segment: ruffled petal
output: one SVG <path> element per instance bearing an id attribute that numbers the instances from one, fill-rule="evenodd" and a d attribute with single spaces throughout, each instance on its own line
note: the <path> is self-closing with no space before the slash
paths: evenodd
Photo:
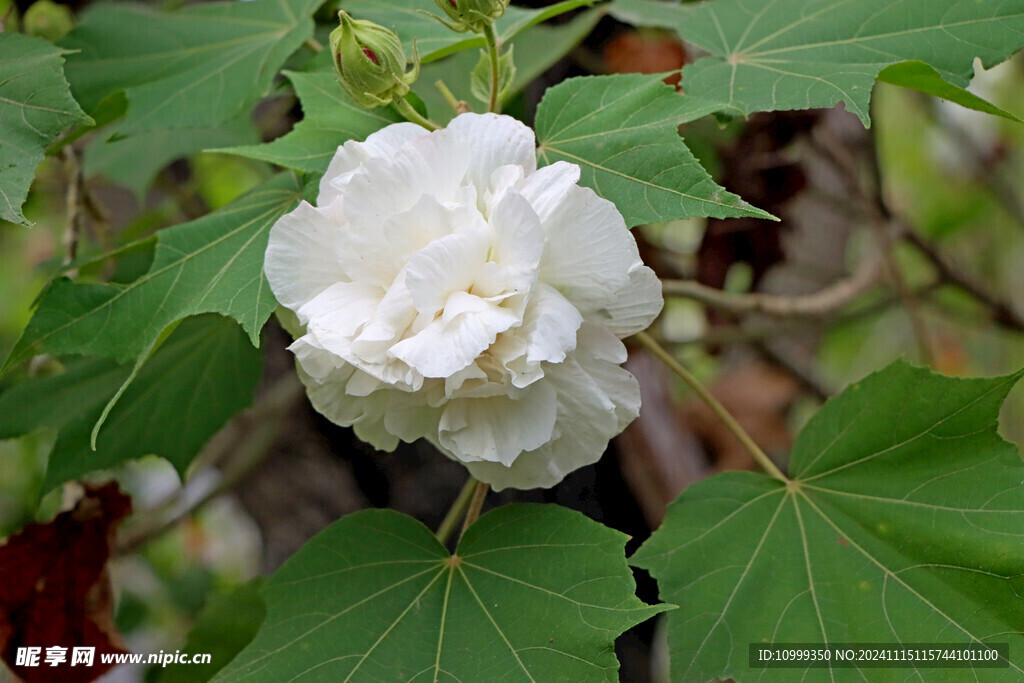
<path id="1" fill-rule="evenodd" d="M 281 304 L 294 310 L 305 304 L 333 284 L 348 278 L 335 255 L 339 227 L 344 224 L 344 219 L 333 208 L 319 209 L 302 200 L 295 210 L 281 217 L 270 230 L 265 262 L 265 272 L 272 290 Z"/>
<path id="2" fill-rule="evenodd" d="M 377 392 L 366 397 L 356 397 L 348 395 L 346 388 L 353 375 L 360 371 L 347 365 L 322 380 L 312 379 L 300 365 L 298 374 L 306 389 L 311 403 L 316 410 L 329 420 L 341 426 L 353 426 L 358 437 L 369 443 L 379 450 L 391 451 L 397 446 L 398 438 L 389 433 L 384 427 L 388 398 L 386 391 Z"/>
<path id="3" fill-rule="evenodd" d="M 590 188 L 571 187 L 565 198 L 542 223 L 547 237 L 545 252 L 541 264 L 540 279 L 558 289 L 585 315 L 609 305 L 615 293 L 627 286 L 631 269 L 641 262 L 635 240 L 626 228 L 623 218 L 612 203 L 599 197 Z"/>
<path id="4" fill-rule="evenodd" d="M 576 165 L 561 160 L 553 164 L 546 166 L 527 176 L 518 183 L 517 190 L 533 207 L 539 218 L 542 222 L 546 222 L 557 208 L 565 201 L 570 189 L 576 186 L 580 178 L 580 168 Z"/>
<path id="5" fill-rule="evenodd" d="M 493 172 L 500 167 L 508 165 L 521 166 L 527 176 L 536 170 L 536 142 L 534 132 L 524 124 L 510 117 L 487 113 L 483 114 L 465 113 L 458 116 L 448 124 L 446 131 L 459 140 L 462 146 L 472 150 L 472 155 L 466 174 L 466 180 L 481 190 L 489 190 Z"/>
<path id="6" fill-rule="evenodd" d="M 384 128 L 368 136 L 364 142 L 348 141 L 338 148 L 319 184 L 318 204 L 322 206 L 335 200 L 343 191 L 355 170 L 366 161 L 373 158 L 390 158 L 407 141 L 429 134 L 421 126 L 411 123 L 398 123 Z"/>
<path id="7" fill-rule="evenodd" d="M 527 394 L 518 400 L 505 395 L 488 398 L 456 399 L 449 402 L 445 408 L 438 427 L 438 439 L 442 448 L 459 460 L 468 463 L 482 460 L 507 466 L 512 463 L 525 451 L 534 450 L 550 440 L 555 429 L 556 399 L 554 388 L 544 383 L 532 385 Z"/>
<path id="8" fill-rule="evenodd" d="M 473 285 L 478 271 L 486 260 L 490 244 L 490 236 L 485 225 L 481 224 L 462 233 L 449 235 L 432 242 L 409 258 L 405 268 L 405 281 L 417 311 L 422 314 L 432 316 L 441 311 L 452 292 L 460 291 L 465 292 Z"/>
<path id="9" fill-rule="evenodd" d="M 577 331 L 583 322 L 583 317 L 575 307 L 555 289 L 545 284 L 540 284 L 526 309 L 522 327 L 516 332 L 526 339 L 526 360 L 532 362 L 546 361 L 559 364 L 576 346 Z"/>
<path id="10" fill-rule="evenodd" d="M 622 338 L 648 328 L 661 312 L 664 304 L 661 282 L 651 269 L 638 263 L 632 269 L 627 285 L 614 294 L 614 298 L 604 307 L 588 316 L 588 319 L 599 324 L 614 334 Z"/>
<path id="11" fill-rule="evenodd" d="M 515 314 L 489 302 L 483 302 L 487 305 L 474 311 L 459 315 L 448 321 L 438 317 L 418 333 L 394 345 L 391 349 L 391 354 L 428 378 L 445 378 L 465 368 L 493 343 L 499 334 L 519 322 Z"/>
<path id="12" fill-rule="evenodd" d="M 307 325 L 308 329 L 313 332 L 326 349 L 332 350 L 332 343 L 336 343 L 336 339 L 343 338 L 347 341 L 371 318 L 384 295 L 384 290 L 377 286 L 352 282 L 337 282 L 300 308 L 296 312 L 301 323 Z"/>
<path id="13" fill-rule="evenodd" d="M 491 485 L 493 489 L 551 487 L 558 483 L 569 473 L 599 460 L 612 437 L 618 434 L 639 414 L 640 402 L 639 386 L 631 374 L 619 366 L 625 355 L 625 349 L 617 338 L 596 325 L 585 323 L 579 334 L 579 345 L 564 363 L 548 366 L 544 381 L 533 386 L 550 386 L 557 392 L 558 418 L 555 438 L 532 450 L 522 453 L 508 466 L 495 462 L 468 462 L 467 466 L 473 476 Z"/>

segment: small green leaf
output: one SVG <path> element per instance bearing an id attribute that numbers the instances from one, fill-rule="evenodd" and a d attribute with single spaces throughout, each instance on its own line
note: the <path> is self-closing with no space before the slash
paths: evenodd
<path id="1" fill-rule="evenodd" d="M 312 14 L 324 0 L 257 0 L 250 2 L 220 2 L 192 4 L 171 13 L 132 4 L 99 4 L 86 11 L 78 25 L 60 44 L 79 53 L 68 56 L 67 73 L 73 92 L 88 110 L 106 96 L 120 90 L 126 91 L 130 107 L 119 132 L 125 135 L 164 128 L 197 128 L 213 126 L 237 117 L 267 93 L 280 66 L 313 32 Z"/>
<path id="2" fill-rule="evenodd" d="M 224 148 L 212 150 L 270 162 L 288 168 L 304 172 L 323 173 L 339 146 L 349 139 L 362 140 L 375 131 L 404 119 L 390 108 L 368 110 L 357 105 L 343 92 L 333 70 L 308 73 L 285 72 L 294 87 L 303 109 L 303 119 L 287 134 L 266 144 Z"/>
<path id="3" fill-rule="evenodd" d="M 412 56 L 414 39 L 422 62 L 429 62 L 461 50 L 484 46 L 484 38 L 473 34 L 453 32 L 428 14 L 433 4 L 422 0 L 346 0 L 344 8 L 355 18 L 373 21 L 395 31 L 402 40 L 407 56 Z M 597 0 L 565 0 L 542 9 L 528 9 L 510 6 L 503 17 L 495 23 L 500 42 L 507 42 L 522 31 L 536 24 L 577 8 L 593 4 Z"/>
<path id="4" fill-rule="evenodd" d="M 917 59 L 933 66 L 946 81 L 958 87 L 966 86 L 973 74 L 973 59 L 980 58 L 986 68 L 1004 61 L 1024 44 L 1024 2 L 1020 0 L 781 0 L 770 1 L 724 0 L 679 5 L 649 0 L 615 0 L 610 11 L 619 19 L 634 24 L 671 28 L 711 55 L 685 68 L 682 86 L 687 93 L 714 100 L 745 114 L 760 111 L 830 107 L 841 101 L 869 126 L 869 100 L 876 76 L 888 65 Z"/>
<path id="5" fill-rule="evenodd" d="M 90 447 L 90 433 L 105 406 L 132 374 L 132 365 L 119 365 L 108 359 L 90 358 L 70 360 L 64 374 L 26 381 L 0 394 L 0 438 L 10 438 L 45 428 L 57 430 L 57 439 L 50 456 L 43 491 L 92 471 L 103 469 L 149 454 L 161 455 L 183 473 L 200 448 L 231 416 L 250 404 L 262 370 L 261 354 L 251 344 L 235 322 L 216 316 L 205 316 L 184 320 L 142 367 L 108 415 L 104 429 L 99 432 L 95 452 Z"/>
<path id="6" fill-rule="evenodd" d="M 180 652 L 210 654 L 210 664 L 173 664 L 161 668 L 153 683 L 205 683 L 230 662 L 253 639 L 266 615 L 266 609 L 259 593 L 264 581 L 260 578 L 252 580 L 229 593 L 213 595 L 196 619 Z"/>
<path id="7" fill-rule="evenodd" d="M 32 319 L 4 365 L 5 370 L 39 353 L 92 355 L 112 358 L 122 363 L 132 361 L 151 348 L 161 332 L 178 319 L 210 311 L 237 319 L 256 346 L 260 329 L 277 305 L 262 270 L 269 227 L 297 202 L 299 188 L 294 178 L 283 173 L 222 209 L 194 221 L 159 231 L 153 264 L 145 275 L 128 284 L 81 284 L 62 277 L 52 283 L 43 294 Z"/>
<path id="8" fill-rule="evenodd" d="M 870 681 L 967 680 L 1020 681 L 1024 675 L 1024 610 L 1020 609 L 1024 580 L 1024 465 L 1016 448 L 999 437 L 996 419 L 1005 396 L 1024 373 L 993 379 L 950 379 L 898 362 L 852 386 L 826 403 L 800 434 L 791 457 L 789 483 L 746 471 L 721 474 L 690 487 L 670 508 L 663 525 L 633 557 L 634 565 L 648 569 L 658 579 L 662 598 L 681 605 L 669 618 L 669 642 L 673 680 L 731 678 L 740 681 L 768 678 L 764 671 L 748 669 L 748 644 L 778 642 L 837 643 L 1010 642 L 1009 668 L 977 671 L 950 669 L 870 669 Z M 808 680 L 864 681 L 865 673 L 855 668 L 813 671 L 809 668 L 771 669 L 771 681 Z"/>
<path id="9" fill-rule="evenodd" d="M 480 58 L 471 73 L 471 90 L 476 99 L 489 104 L 491 87 L 491 65 L 489 56 L 486 51 L 481 51 Z M 513 54 L 513 45 L 498 57 L 498 94 L 499 100 L 504 99 L 508 93 L 515 77 L 516 71 Z"/>
<path id="10" fill-rule="evenodd" d="M 635 597 L 635 583 L 622 555 L 626 537 L 569 509 L 546 505 L 509 505 L 482 516 L 463 537 L 453 558 L 423 524 L 391 510 L 368 510 L 346 516 L 310 541 L 272 577 L 262 592 L 269 612 L 257 637 L 216 680 L 276 682 L 304 678 L 327 681 L 499 681 L 618 681 L 613 639 L 624 630 L 668 608 L 664 605 L 648 606 Z"/>
<path id="11" fill-rule="evenodd" d="M 0 33 L 0 162 L 0 219 L 29 226 L 21 210 L 38 165 L 44 159 L 44 150 L 57 135 L 76 124 L 93 122 L 72 98 L 62 70 L 63 57 L 68 52 L 55 47 L 45 40 L 23 36 L 15 33 Z"/>
<path id="12" fill-rule="evenodd" d="M 956 103 L 966 108 L 1019 122 L 1024 122 L 1019 118 L 982 98 L 964 89 L 948 82 L 932 67 L 920 61 L 911 61 L 892 65 L 882 70 L 878 76 L 878 80 L 899 86 L 915 90 Z"/>
<path id="13" fill-rule="evenodd" d="M 616 204 L 629 226 L 695 216 L 772 218 L 770 214 L 753 207 L 717 185 L 694 157 L 676 131 L 679 125 L 717 111 L 720 105 L 678 93 L 656 76 L 629 75 L 572 78 L 548 90 L 537 112 L 536 121 L 540 161 L 545 165 L 561 160 L 580 165 L 582 172 L 581 182 Z"/>

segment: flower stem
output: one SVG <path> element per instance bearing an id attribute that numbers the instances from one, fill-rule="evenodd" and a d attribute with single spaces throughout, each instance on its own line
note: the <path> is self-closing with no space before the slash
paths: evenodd
<path id="1" fill-rule="evenodd" d="M 490 60 L 491 74 L 490 94 L 489 103 L 489 111 L 495 113 L 500 113 L 501 109 L 501 103 L 499 97 L 500 81 L 500 55 L 497 37 L 494 28 L 493 22 L 489 22 L 484 25 L 484 35 Z"/>
<path id="2" fill-rule="evenodd" d="M 435 82 L 435 86 L 440 92 L 447 102 L 452 108 L 457 116 L 470 110 L 466 101 L 460 101 L 448 87 L 443 80 L 440 79 Z"/>
<path id="3" fill-rule="evenodd" d="M 414 107 L 403 98 L 397 98 L 392 102 L 398 112 L 402 114 L 408 121 L 415 123 L 431 131 L 439 130 L 441 126 L 417 112 Z"/>
<path id="4" fill-rule="evenodd" d="M 684 367 L 653 338 L 645 332 L 640 332 L 633 336 L 649 350 L 692 389 L 699 397 L 726 426 L 731 433 L 740 441 L 764 470 L 771 476 L 784 482 L 790 481 L 756 443 L 731 414 L 697 378 Z"/>
<path id="5" fill-rule="evenodd" d="M 476 486 L 465 518 L 463 523 L 462 534 L 474 523 L 479 516 L 485 499 L 489 489 L 489 485 L 483 482 L 477 481 L 471 478 L 471 481 L 476 481 Z"/>
<path id="6" fill-rule="evenodd" d="M 467 481 L 451 506 L 436 533 L 436 536 L 441 543 L 445 544 L 461 518 L 464 514 L 472 498 L 474 492 L 478 483 L 473 477 L 469 477 Z"/>

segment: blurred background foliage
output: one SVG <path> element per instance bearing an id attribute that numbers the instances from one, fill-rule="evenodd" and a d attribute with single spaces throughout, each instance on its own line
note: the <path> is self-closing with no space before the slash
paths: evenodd
<path id="1" fill-rule="evenodd" d="M 114 566 L 118 624 L 136 653 L 183 648 L 189 630 L 212 595 L 225 596 L 282 560 L 309 536 L 342 513 L 367 506 L 392 505 L 436 525 L 462 481 L 461 470 L 425 447 L 410 446 L 393 455 L 379 455 L 300 405 L 252 470 L 224 484 L 224 463 L 200 456 L 183 487 L 173 469 L 159 458 L 146 458 L 95 478 L 116 477 L 133 498 L 138 518 Z M 875 287 L 835 315 L 794 321 L 723 313 L 690 298 L 671 297 L 656 328 L 766 448 L 783 457 L 798 428 L 828 395 L 899 357 L 921 363 L 923 342 L 937 371 L 962 376 L 1004 374 L 1024 366 L 1022 331 L 1002 324 L 975 298 L 943 282 L 922 249 L 902 243 L 893 250 L 905 291 Z M 277 92 L 258 105 L 252 117 L 212 130 L 123 142 L 108 141 L 112 128 L 81 140 L 74 155 L 51 156 L 41 165 L 24 211 L 34 229 L 0 222 L 0 356 L 6 356 L 30 318 L 33 302 L 51 278 L 73 268 L 80 278 L 131 280 L 149 266 L 153 232 L 223 206 L 275 172 L 268 163 L 200 150 L 272 139 L 289 130 L 302 113 L 287 81 L 281 80 Z M 690 220 L 638 228 L 645 258 L 662 276 L 698 280 L 729 291 L 811 291 L 846 271 L 862 249 L 841 223 L 857 213 L 857 200 L 835 167 L 863 152 L 865 132 L 843 111 L 756 116 L 747 121 L 698 121 L 683 131 L 689 145 L 721 184 L 784 218 L 783 224 Z M 1024 125 L 974 112 L 881 83 L 875 89 L 873 117 L 885 202 L 913 226 L 928 250 L 937 250 L 1020 312 L 1024 301 Z M 679 487 L 715 469 L 752 467 L 682 390 L 634 353 L 630 366 L 644 384 L 645 415 L 619 439 L 615 450 L 632 454 L 576 473 L 554 491 L 519 494 L 520 499 L 560 501 L 643 540 Z M 662 32 L 632 30 L 591 9 L 527 31 L 516 50 L 522 80 L 506 111 L 529 121 L 545 88 L 569 76 L 591 73 L 672 71 L 689 59 L 691 49 Z M 0 443 L 0 538 L 32 520 L 47 520 L 75 497 L 72 485 L 50 492 L 40 491 L 53 434 L 43 432 Z M 1008 111 L 1024 118 L 1024 60 L 1017 58 L 977 77 L 971 89 Z M 7 31 L 28 22 L 37 35 L 58 36 L 72 19 L 67 7 L 42 0 L 30 6 L 0 0 L 0 15 L 9 10 Z M 476 54 L 469 52 L 428 65 L 417 89 L 432 113 L 447 106 L 430 84 L 442 77 L 463 98 L 469 86 L 454 79 Z M 649 665 L 654 633 L 648 626 L 620 642 L 624 680 L 656 678 L 658 667 Z M 69 179 L 77 176 L 89 190 L 88 218 L 75 262 L 66 265 Z M 268 382 L 289 370 L 285 334 L 275 327 L 265 334 Z M 1024 390 L 1018 387 L 1006 403 L 1001 432 L 1024 445 Z M 0 391 L 29 375 L 60 372 L 60 359 L 42 358 L 0 380 Z M 121 667 L 106 676 L 109 681 L 172 680 L 166 672 Z M 814 135 L 827 129 L 842 149 L 823 162 Z M 325 43 L 337 2 L 321 9 L 320 40 Z M 317 57 L 304 48 L 286 66 L 301 70 Z M 115 264 L 97 257 L 124 245 L 135 245 Z M 928 340 L 921 341 L 907 306 L 925 328 Z M 289 477 L 327 482 L 322 487 L 288 482 Z M 233 608 L 211 605 L 213 621 Z M 640 459 L 657 475 L 637 473 Z M 211 630 L 230 641 L 231 628 Z M 238 604 L 253 604 L 244 588 Z M 815 247 L 815 236 L 836 248 Z"/>

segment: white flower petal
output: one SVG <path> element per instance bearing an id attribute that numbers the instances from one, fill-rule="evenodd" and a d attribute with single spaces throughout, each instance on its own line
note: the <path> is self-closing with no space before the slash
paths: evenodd
<path id="1" fill-rule="evenodd" d="M 648 328 L 661 311 L 664 303 L 661 282 L 651 269 L 638 263 L 632 269 L 627 285 L 615 293 L 613 300 L 601 309 L 588 316 L 588 320 L 595 322 L 619 337 L 623 338 Z"/>
<path id="2" fill-rule="evenodd" d="M 527 394 L 517 401 L 506 395 L 487 398 L 456 399 L 449 402 L 441 417 L 438 429 L 438 439 L 441 446 L 459 460 L 467 463 L 482 460 L 507 466 L 512 463 L 525 451 L 534 450 L 550 440 L 555 427 L 556 409 L 555 389 L 544 383 L 533 384 Z"/>
<path id="3" fill-rule="evenodd" d="M 332 375 L 326 381 L 317 381 L 305 373 L 300 366 L 299 375 L 305 386 L 311 403 L 315 409 L 331 421 L 342 426 L 353 426 L 359 438 L 369 443 L 379 450 L 391 451 L 397 446 L 398 438 L 388 432 L 384 427 L 388 398 L 386 391 L 377 392 L 365 397 L 350 396 L 345 390 L 353 374 L 360 372 L 350 366 Z"/>
<path id="4" fill-rule="evenodd" d="M 575 307 L 555 289 L 545 284 L 540 284 L 526 309 L 522 327 L 516 332 L 526 339 L 526 360 L 533 362 L 546 361 L 554 363 L 561 363 L 568 353 L 576 347 L 577 331 L 583 322 L 583 317 Z"/>
<path id="5" fill-rule="evenodd" d="M 547 221 L 550 216 L 565 200 L 570 189 L 576 186 L 580 178 L 580 168 L 576 165 L 561 160 L 553 164 L 546 166 L 527 176 L 518 183 L 517 190 L 533 207 L 539 218 L 542 222 Z"/>
<path id="6" fill-rule="evenodd" d="M 330 203 L 341 194 L 355 170 L 368 160 L 374 158 L 389 158 L 407 141 L 429 134 L 422 127 L 416 124 L 404 122 L 388 126 L 372 134 L 363 143 L 351 140 L 338 148 L 319 184 L 318 205 Z"/>
<path id="7" fill-rule="evenodd" d="M 418 333 L 394 345 L 390 351 L 393 355 L 428 378 L 442 378 L 447 377 L 465 368 L 495 341 L 497 335 L 518 322 L 517 315 L 491 304 L 486 308 L 477 312 L 457 316 L 448 322 L 440 318 L 434 320 Z"/>
<path id="8" fill-rule="evenodd" d="M 458 139 L 464 147 L 472 149 L 471 161 L 466 173 L 466 179 L 479 189 L 489 189 L 493 171 L 507 164 L 521 166 L 527 176 L 536 170 L 536 146 L 535 135 L 531 129 L 513 118 L 489 113 L 483 114 L 465 113 L 458 116 L 448 124 L 446 131 Z"/>
<path id="9" fill-rule="evenodd" d="M 590 188 L 574 187 L 569 190 L 564 201 L 542 222 L 547 236 L 546 248 L 541 264 L 540 279 L 558 289 L 585 315 L 609 305 L 616 292 L 628 285 L 630 270 L 641 261 L 635 241 L 626 228 L 623 218 L 612 203 L 599 197 Z"/>
<path id="10" fill-rule="evenodd" d="M 490 244 L 490 236 L 484 224 L 462 233 L 449 235 L 434 241 L 410 257 L 405 269 L 405 281 L 417 311 L 425 315 L 432 316 L 441 311 L 452 292 L 468 290 L 473 284 L 479 269 L 486 260 Z"/>
<path id="11" fill-rule="evenodd" d="M 385 292 L 378 286 L 351 282 L 337 282 L 296 311 L 299 318 L 317 338 L 324 347 L 329 350 L 341 343 L 340 340 L 349 338 L 372 317 Z M 344 347 L 348 348 L 348 343 L 344 342 Z"/>
<path id="12" fill-rule="evenodd" d="M 597 326 L 585 323 L 580 332 L 581 346 L 563 363 L 549 366 L 548 373 L 541 385 L 553 387 L 557 393 L 558 419 L 555 438 L 530 451 L 522 453 L 508 466 L 492 462 L 468 462 L 467 466 L 473 476 L 489 484 L 495 489 L 549 487 L 558 483 L 570 472 L 596 462 L 604 452 L 610 439 L 622 431 L 639 413 L 640 401 L 639 386 L 631 374 L 617 365 L 626 353 L 619 340 Z"/>
<path id="13" fill-rule="evenodd" d="M 265 272 L 272 290 L 281 304 L 294 310 L 306 303 L 333 284 L 348 278 L 335 256 L 339 221 L 343 222 L 343 216 L 336 215 L 331 211 L 314 207 L 302 200 L 295 210 L 281 217 L 270 230 L 265 265 Z"/>

